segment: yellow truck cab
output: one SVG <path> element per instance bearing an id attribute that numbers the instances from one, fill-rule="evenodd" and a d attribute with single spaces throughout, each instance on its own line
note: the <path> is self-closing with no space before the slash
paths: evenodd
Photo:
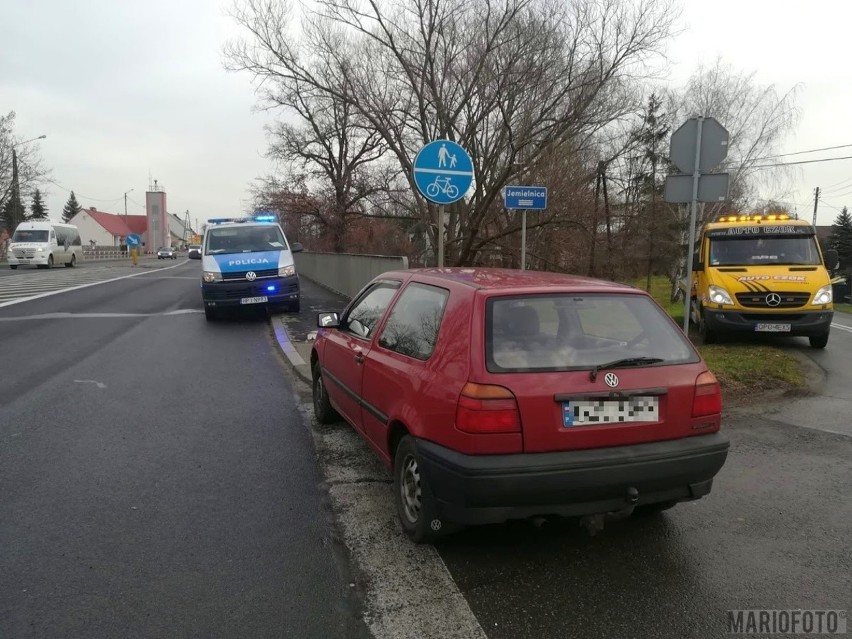
<path id="1" fill-rule="evenodd" d="M 803 220 L 792 219 L 787 215 L 729 215 L 705 225 L 698 239 L 692 266 L 691 318 L 698 326 L 705 343 L 714 343 L 724 333 L 772 333 L 793 336 L 807 336 L 813 348 L 825 348 L 833 315 L 831 280 L 812 225 Z M 827 259 L 836 261 L 836 254 L 827 252 Z"/>

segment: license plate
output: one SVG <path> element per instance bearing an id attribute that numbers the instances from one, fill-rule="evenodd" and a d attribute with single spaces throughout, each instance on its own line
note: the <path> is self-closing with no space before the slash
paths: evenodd
<path id="1" fill-rule="evenodd" d="M 264 303 L 268 301 L 268 296 L 261 296 L 257 297 L 241 298 L 241 304 L 251 304 Z"/>
<path id="2" fill-rule="evenodd" d="M 787 323 L 758 323 L 755 327 L 755 332 L 791 332 L 791 324 Z"/>
<path id="3" fill-rule="evenodd" d="M 575 400 L 562 403 L 563 426 L 568 427 L 618 423 L 645 422 L 654 422 L 659 421 L 659 396 L 636 396 L 625 399 Z"/>

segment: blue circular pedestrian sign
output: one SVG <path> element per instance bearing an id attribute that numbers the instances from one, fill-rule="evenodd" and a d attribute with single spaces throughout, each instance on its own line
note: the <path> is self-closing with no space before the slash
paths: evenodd
<path id="1" fill-rule="evenodd" d="M 142 238 L 137 234 L 129 234 L 126 238 L 126 243 L 128 247 L 133 248 L 139 247 L 142 243 Z"/>
<path id="2" fill-rule="evenodd" d="M 439 139 L 424 146 L 415 157 L 413 170 L 415 182 L 420 193 L 429 200 L 438 204 L 450 204 L 463 198 L 471 186 L 474 174 L 472 161 L 468 153 L 458 144 L 449 140 Z"/>

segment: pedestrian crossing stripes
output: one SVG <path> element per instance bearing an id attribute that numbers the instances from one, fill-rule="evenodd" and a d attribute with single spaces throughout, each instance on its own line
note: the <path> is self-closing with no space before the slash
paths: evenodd
<path id="1" fill-rule="evenodd" d="M 88 265 L 72 269 L 67 268 L 46 270 L 20 270 L 16 274 L 0 276 L 0 307 L 28 298 L 127 277 L 149 273 L 175 266 L 171 265 L 148 264 L 138 267 L 122 264 L 106 264 Z"/>

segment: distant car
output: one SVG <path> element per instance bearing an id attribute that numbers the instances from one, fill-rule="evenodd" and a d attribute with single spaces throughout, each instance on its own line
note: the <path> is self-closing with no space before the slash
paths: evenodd
<path id="1" fill-rule="evenodd" d="M 602 527 L 604 519 L 660 511 L 707 494 L 728 453 L 728 439 L 719 432 L 722 402 L 719 383 L 682 331 L 645 291 L 619 284 L 552 273 L 492 269 L 458 268 L 386 272 L 369 283 L 342 313 L 321 313 L 311 359 L 315 418 L 322 424 L 344 418 L 363 436 L 394 475 L 396 508 L 404 530 L 415 542 L 423 542 L 462 526 L 541 516 L 579 517 L 592 534 Z"/>
<path id="2" fill-rule="evenodd" d="M 191 259 L 201 259 L 201 244 L 190 244 L 188 247 L 188 253 L 187 257 Z"/>
<path id="3" fill-rule="evenodd" d="M 177 254 L 176 250 L 172 247 L 162 247 L 158 250 L 157 255 L 158 259 L 166 259 L 168 258 L 173 259 L 177 259 Z"/>

